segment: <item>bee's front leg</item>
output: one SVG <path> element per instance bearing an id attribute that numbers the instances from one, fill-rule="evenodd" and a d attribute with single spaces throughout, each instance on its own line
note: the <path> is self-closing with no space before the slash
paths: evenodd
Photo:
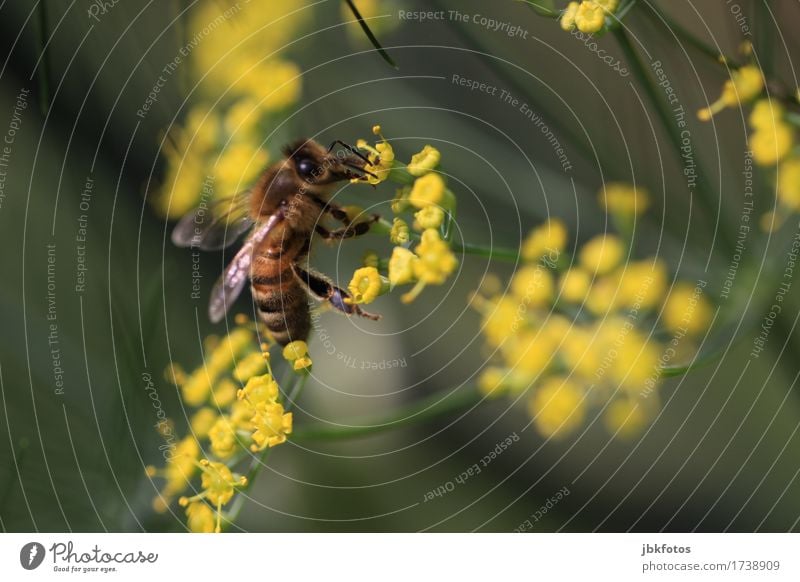
<path id="1" fill-rule="evenodd" d="M 348 315 L 358 315 L 373 320 L 379 320 L 381 316 L 364 311 L 357 305 L 346 302 L 350 297 L 348 292 L 336 286 L 324 276 L 318 273 L 307 271 L 295 264 L 293 268 L 296 275 L 304 285 L 313 295 L 322 300 L 328 301 L 331 306 L 340 311 Z"/>

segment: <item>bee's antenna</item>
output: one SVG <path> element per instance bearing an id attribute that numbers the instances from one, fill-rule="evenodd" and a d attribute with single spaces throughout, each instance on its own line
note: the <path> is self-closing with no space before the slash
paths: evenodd
<path id="1" fill-rule="evenodd" d="M 343 162 L 342 164 L 347 167 L 356 170 L 374 178 L 377 178 L 377 175 L 360 167 L 349 164 Z"/>
<path id="2" fill-rule="evenodd" d="M 342 146 L 352 153 L 360 158 L 367 163 L 369 163 L 369 159 L 364 155 L 355 147 L 340 140 L 336 140 L 332 142 L 328 149 L 329 154 L 337 144 Z"/>

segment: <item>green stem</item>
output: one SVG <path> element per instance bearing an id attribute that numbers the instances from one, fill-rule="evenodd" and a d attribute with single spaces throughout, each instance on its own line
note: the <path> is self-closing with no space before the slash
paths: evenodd
<path id="1" fill-rule="evenodd" d="M 443 397 L 440 392 L 399 409 L 388 415 L 377 418 L 370 418 L 359 421 L 353 421 L 354 426 L 338 426 L 325 423 L 317 423 L 301 427 L 292 434 L 292 440 L 301 441 L 358 438 L 372 435 L 437 418 L 446 414 L 479 404 L 486 397 L 472 387 L 460 389 L 456 394 L 450 394 Z"/>
<path id="2" fill-rule="evenodd" d="M 645 91 L 653 106 L 660 121 L 668 135 L 678 156 L 678 163 L 682 162 L 681 150 L 683 146 L 681 134 L 664 95 L 660 95 L 658 90 L 642 61 L 631 43 L 625 30 L 619 27 L 613 33 L 628 61 L 632 71 Z M 697 171 L 696 186 L 695 190 L 701 206 L 710 219 L 720 220 L 720 212 L 719 203 L 715 207 L 706 183 L 706 174 L 698 151 L 693 151 Z M 720 242 L 724 245 L 725 250 L 732 250 L 733 244 L 730 235 L 725 229 L 717 229 Z M 691 113 L 685 112 L 686 116 Z"/>
<path id="3" fill-rule="evenodd" d="M 463 242 L 454 242 L 451 249 L 456 252 L 461 252 L 472 255 L 511 262 L 518 262 L 520 259 L 520 253 L 519 249 L 514 249 Z"/>

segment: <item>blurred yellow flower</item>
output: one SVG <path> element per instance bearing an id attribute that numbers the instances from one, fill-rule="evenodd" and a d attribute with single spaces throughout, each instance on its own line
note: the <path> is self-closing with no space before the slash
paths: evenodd
<path id="1" fill-rule="evenodd" d="M 197 501 L 188 504 L 186 508 L 187 521 L 187 525 L 190 531 L 194 533 L 212 533 L 215 529 L 215 517 L 214 512 L 204 501 Z"/>
<path id="2" fill-rule="evenodd" d="M 218 192 L 224 197 L 231 196 L 249 186 L 259 173 L 263 171 L 268 161 L 269 157 L 265 150 L 259 149 L 256 144 L 241 142 L 232 144 L 221 153 L 214 167 L 214 173 Z"/>
<path id="3" fill-rule="evenodd" d="M 159 470 L 152 466 L 145 467 L 148 476 L 153 477 L 157 476 L 164 479 L 165 483 L 159 495 L 153 501 L 153 507 L 156 512 L 165 512 L 172 497 L 186 489 L 189 484 L 189 481 L 196 471 L 196 463 L 200 453 L 200 448 L 194 437 L 190 435 L 181 440 L 170 453 L 166 460 L 165 468 Z"/>
<path id="4" fill-rule="evenodd" d="M 618 265 L 624 256 L 625 248 L 621 240 L 617 237 L 613 235 L 598 235 L 584 244 L 581 248 L 579 255 L 579 259 L 582 267 L 592 274 L 604 274 L 608 273 Z"/>
<path id="5" fill-rule="evenodd" d="M 233 372 L 233 377 L 241 383 L 246 382 L 252 377 L 264 373 L 268 367 L 268 363 L 263 354 L 259 352 L 254 352 L 246 356 L 238 361 Z"/>
<path id="6" fill-rule="evenodd" d="M 711 304 L 699 288 L 687 283 L 678 283 L 674 287 L 667 300 L 663 311 L 662 320 L 667 329 L 674 332 L 682 331 L 691 335 L 696 335 L 706 331 L 713 315 L 713 310 Z"/>
<path id="7" fill-rule="evenodd" d="M 198 410 L 191 418 L 190 423 L 191 431 L 196 438 L 205 438 L 208 434 L 211 428 L 217 420 L 217 413 L 211 408 L 205 407 Z"/>
<path id="8" fill-rule="evenodd" d="M 783 108 L 778 104 L 773 102 L 769 99 L 762 99 L 756 103 L 750 117 L 750 123 L 754 130 L 749 137 L 749 144 L 754 160 L 757 164 L 767 166 L 776 164 L 780 160 L 790 151 L 793 144 L 794 136 L 793 129 L 783 119 Z"/>
<path id="9" fill-rule="evenodd" d="M 545 256 L 557 255 L 561 253 L 565 247 L 567 240 L 567 231 L 565 225 L 561 220 L 554 218 L 550 218 L 538 227 L 532 230 L 528 236 L 523 242 L 521 248 L 521 254 L 523 259 L 530 262 L 535 261 Z"/>
<path id="10" fill-rule="evenodd" d="M 609 432 L 616 435 L 621 438 L 626 439 L 634 438 L 640 434 L 649 421 L 649 416 L 645 408 L 644 404 L 633 398 L 621 397 L 613 400 L 608 406 L 604 414 L 604 422 Z"/>
<path id="11" fill-rule="evenodd" d="M 498 298 L 493 301 L 486 301 L 481 308 L 483 313 L 482 330 L 488 341 L 492 347 L 500 346 L 507 338 L 515 332 L 523 320 L 519 314 L 519 303 L 508 296 L 504 296 Z"/>
<path id="12" fill-rule="evenodd" d="M 554 286 L 553 276 L 549 270 L 539 265 L 531 265 L 520 268 L 514 275 L 511 282 L 511 290 L 514 296 L 523 303 L 535 307 L 540 307 L 550 302 L 553 298 Z"/>
<path id="13" fill-rule="evenodd" d="M 586 407 L 582 391 L 578 385 L 572 381 L 561 377 L 549 377 L 535 391 L 529 401 L 528 410 L 538 430 L 543 436 L 561 438 L 566 436 L 575 431 L 583 422 L 585 415 Z"/>
<path id="14" fill-rule="evenodd" d="M 297 36 L 298 29 L 304 26 L 313 17 L 304 0 L 250 0 L 245 3 L 226 6 L 216 2 L 201 2 L 191 11 L 187 28 L 187 37 L 193 42 L 189 49 L 199 77 L 207 75 L 205 87 L 210 91 L 224 91 L 229 85 L 231 69 L 239 63 L 252 60 L 254 55 L 268 55 L 278 51 Z M 265 77 L 262 82 L 268 87 L 271 78 Z"/>
<path id="15" fill-rule="evenodd" d="M 747 65 L 731 72 L 731 78 L 725 81 L 721 95 L 718 100 L 708 107 L 698 111 L 698 118 L 706 122 L 715 114 L 728 107 L 736 107 L 757 97 L 761 92 L 764 86 L 764 80 L 760 69 L 753 65 Z"/>
<path id="16" fill-rule="evenodd" d="M 667 284 L 667 268 L 662 260 L 649 260 L 632 261 L 620 267 L 616 276 L 618 283 L 616 303 L 620 306 L 638 310 L 652 309 L 660 303 L 664 296 Z"/>
<path id="17" fill-rule="evenodd" d="M 576 303 L 583 302 L 587 295 L 591 284 L 591 276 L 583 269 L 576 267 L 568 270 L 563 273 L 560 280 L 560 298 L 567 302 Z"/>
<path id="18" fill-rule="evenodd" d="M 605 23 L 606 10 L 597 2 L 589 0 L 583 0 L 575 13 L 575 24 L 580 31 L 586 33 L 595 33 L 602 29 Z"/>
<path id="19" fill-rule="evenodd" d="M 502 347 L 503 358 L 508 368 L 512 369 L 515 373 L 522 374 L 531 383 L 548 368 L 552 361 L 555 344 L 552 337 L 540 331 L 524 330 L 507 338 Z"/>
<path id="20" fill-rule="evenodd" d="M 219 459 L 226 459 L 232 456 L 236 449 L 238 444 L 236 434 L 235 427 L 230 420 L 224 416 L 220 416 L 210 430 L 208 434 L 211 446 L 211 450 Z"/>
<path id="21" fill-rule="evenodd" d="M 800 210 L 800 156 L 794 156 L 787 159 L 779 166 L 777 186 L 778 199 L 780 204 L 789 209 L 796 211 Z"/>
<path id="22" fill-rule="evenodd" d="M 616 182 L 612 182 L 605 185 L 598 194 L 598 198 L 600 205 L 610 213 L 624 217 L 638 216 L 645 212 L 650 204 L 650 197 L 646 189 L 639 187 L 635 187 L 629 184 Z"/>
<path id="23" fill-rule="evenodd" d="M 589 291 L 585 304 L 586 308 L 594 315 L 603 315 L 609 313 L 617 307 L 617 296 L 618 286 L 616 280 L 611 277 L 602 277 L 595 280 Z"/>
<path id="24" fill-rule="evenodd" d="M 609 370 L 609 375 L 612 380 L 617 382 L 619 386 L 631 391 L 636 392 L 643 390 L 648 379 L 657 379 L 659 375 L 659 369 L 660 347 L 653 342 L 648 340 L 635 330 L 631 330 L 626 336 L 617 338 L 616 355 Z"/>

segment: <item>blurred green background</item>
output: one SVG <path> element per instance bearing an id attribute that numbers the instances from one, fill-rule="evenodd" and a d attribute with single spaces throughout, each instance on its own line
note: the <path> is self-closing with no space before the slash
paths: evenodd
<path id="1" fill-rule="evenodd" d="M 6 531 L 181 531 L 183 511 L 156 516 L 149 506 L 155 491 L 142 468 L 161 459 L 144 374 L 152 374 L 165 411 L 180 425 L 186 419 L 176 391 L 161 374 L 170 361 L 197 366 L 204 335 L 225 330 L 207 323 L 205 298 L 226 257 L 221 252 L 202 255 L 203 301 L 190 300 L 192 257 L 169 243 L 170 226 L 144 201 L 164 176 L 158 145 L 187 98 L 187 79 L 172 77 L 144 121 L 136 115 L 160 71 L 181 46 L 181 17 L 192 2 L 119 2 L 96 22 L 88 17 L 89 1 L 48 0 L 44 20 L 38 3 L 5 3 L 0 9 L 4 61 L 0 91 L 0 133 L 11 120 L 20 90 L 31 90 L 12 144 L 0 214 L 2 328 L 0 358 L 0 525 Z M 686 109 L 692 136 L 715 202 L 706 209 L 687 193 L 680 162 L 635 76 L 622 77 L 552 20 L 539 17 L 521 1 L 383 2 L 378 13 L 391 15 L 379 35 L 400 69 L 389 68 L 360 36 L 343 27 L 340 1 L 309 2 L 313 32 L 290 47 L 292 57 L 305 71 L 299 114 L 287 116 L 279 139 L 310 135 L 353 142 L 378 122 L 405 159 L 429 142 L 439 148 L 459 204 L 459 225 L 466 241 L 514 246 L 549 214 L 564 218 L 578 242 L 608 228 L 595 196 L 603 180 L 634 181 L 650 188 L 655 202 L 635 236 L 639 255 L 657 254 L 685 278 L 705 278 L 717 300 L 731 255 L 714 228 L 734 238 L 742 206 L 745 116 L 732 109 L 709 125 L 696 122 L 694 112 L 718 96 L 725 71 L 694 47 L 681 43 L 643 1 L 624 19 L 635 45 L 663 64 Z M 783 258 L 788 232 L 761 241 L 750 239 L 737 280 L 737 301 L 724 304 L 711 343 L 725 347 L 723 360 L 662 385 L 663 412 L 649 431 L 634 442 L 612 441 L 598 421 L 571 439 L 547 443 L 531 429 L 524 408 L 502 399 L 428 422 L 357 440 L 292 442 L 273 451 L 237 526 L 249 531 L 512 531 L 565 486 L 571 492 L 535 524 L 535 531 L 795 530 L 800 513 L 800 405 L 796 292 L 793 288 L 761 358 L 747 358 L 776 284 L 760 275 L 761 265 Z M 355 370 L 311 342 L 315 373 L 296 412 L 295 425 L 322 420 L 338 423 L 386 414 L 402 404 L 473 381 L 484 362 L 478 315 L 467 308 L 467 299 L 488 269 L 506 278 L 512 266 L 467 256 L 457 277 L 405 307 L 395 295 L 380 298 L 373 307 L 385 316 L 378 325 L 326 313 L 320 321 L 339 351 L 360 361 L 406 359 L 407 366 L 385 371 Z M 763 70 L 796 86 L 792 61 L 800 55 L 800 38 L 790 30 L 800 16 L 797 2 L 740 0 Z M 734 55 L 742 38 L 726 2 L 704 2 L 701 9 L 681 0 L 654 3 L 706 42 Z M 498 86 L 530 104 L 557 136 L 573 168 L 565 172 L 546 137 L 513 107 L 490 95 L 452 84 L 454 74 Z M 468 21 L 409 22 L 397 18 L 400 8 L 459 10 L 522 26 L 528 38 L 512 38 Z M 378 244 L 369 237 L 315 252 L 314 265 L 345 284 L 364 251 Z M 522 437 L 478 475 L 442 497 L 424 503 L 425 494 L 456 478 L 514 432 Z M 341 199 L 387 212 L 392 189 L 345 188 Z M 79 215 L 87 214 L 86 290 L 77 293 Z M 770 209 L 775 197 L 761 175 L 755 208 L 758 215 Z M 609 34 L 597 42 L 623 64 L 625 55 Z M 54 348 L 63 371 L 63 394 L 54 385 Z M 88 212 L 79 207 L 87 179 L 94 181 Z M 48 245 L 55 245 L 55 261 L 48 298 Z M 42 20 L 49 40 L 42 58 Z M 241 311 L 250 311 L 249 294 L 243 294 Z M 58 344 L 48 343 L 55 322 Z"/>

